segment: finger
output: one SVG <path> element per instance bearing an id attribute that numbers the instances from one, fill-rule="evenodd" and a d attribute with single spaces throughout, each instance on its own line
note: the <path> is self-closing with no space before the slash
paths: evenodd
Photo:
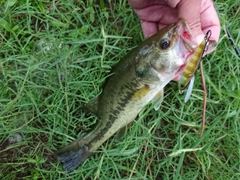
<path id="1" fill-rule="evenodd" d="M 220 34 L 220 24 L 218 16 L 212 1 L 210 0 L 203 0 L 202 3 L 201 21 L 202 25 L 202 30 L 205 35 L 207 31 L 210 30 L 212 31 L 212 34 L 210 38 L 212 40 L 214 40 L 218 42 Z"/>
<path id="2" fill-rule="evenodd" d="M 139 9 L 135 10 L 136 13 L 139 17 L 142 23 L 142 30 L 143 28 L 144 37 L 148 37 L 156 33 L 158 29 L 160 29 L 164 27 L 177 21 L 178 17 L 177 18 L 177 13 L 176 9 L 173 9 L 168 6 L 164 5 L 157 5 L 149 7 L 143 9 Z"/>
<path id="3" fill-rule="evenodd" d="M 159 22 L 158 25 L 158 29 L 161 29 L 170 24 L 177 22 L 178 18 L 178 14 L 176 9 L 172 9 L 170 10 L 171 14 L 167 15 L 169 16 L 165 15 L 164 14 L 168 14 L 164 12 L 163 11 L 163 16 L 162 18 Z"/>
<path id="4" fill-rule="evenodd" d="M 183 0 L 181 1 L 180 1 L 177 7 L 178 12 L 178 16 L 185 19 L 188 23 L 194 37 L 198 36 L 199 35 L 203 35 L 203 33 L 201 27 L 200 15 L 201 7 L 201 1 L 199 0 Z"/>
<path id="5" fill-rule="evenodd" d="M 157 26 L 156 23 L 147 21 L 141 21 L 141 25 L 144 37 L 146 38 L 151 36 L 156 33 L 158 29 L 157 30 Z"/>
<path id="6" fill-rule="evenodd" d="M 136 14 L 138 15 L 140 19 L 146 21 L 159 22 L 165 24 L 170 24 L 174 22 L 176 22 L 177 17 L 177 13 L 176 9 L 173 9 L 167 5 L 153 5 L 148 7 L 140 9 L 135 9 Z"/>
<path id="7" fill-rule="evenodd" d="M 129 4 L 135 9 L 142 9 L 153 5 L 162 4 L 166 5 L 166 2 L 162 0 L 147 0 L 149 1 L 143 0 L 128 0 Z"/>
<path id="8" fill-rule="evenodd" d="M 165 0 L 167 3 L 171 8 L 175 8 L 179 2 L 181 0 Z"/>

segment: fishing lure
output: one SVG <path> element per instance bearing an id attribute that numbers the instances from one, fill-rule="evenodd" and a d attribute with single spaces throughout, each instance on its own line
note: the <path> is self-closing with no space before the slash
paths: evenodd
<path id="1" fill-rule="evenodd" d="M 194 53 L 187 64 L 184 69 L 181 77 L 179 81 L 179 90 L 182 95 L 183 91 L 186 87 L 189 83 L 189 85 L 184 101 L 186 103 L 190 97 L 190 96 L 192 92 L 194 81 L 194 75 L 199 66 L 201 59 L 204 54 L 207 50 L 207 46 L 209 41 L 209 39 L 211 36 L 211 30 L 208 30 L 203 40 L 196 49 Z"/>
<path id="2" fill-rule="evenodd" d="M 185 67 L 179 82 L 179 90 L 181 94 L 186 87 L 189 83 L 189 85 L 184 101 L 186 103 L 190 97 L 193 88 L 195 76 L 194 75 L 200 63 L 201 77 L 202 75 L 202 81 L 204 96 L 203 101 L 204 99 L 203 106 L 202 123 L 202 127 L 200 132 L 200 136 L 202 136 L 204 130 L 205 124 L 206 103 L 207 95 L 205 82 L 201 58 L 205 55 L 204 53 L 208 51 L 209 45 L 213 47 L 209 47 L 212 48 L 214 48 L 216 44 L 216 42 L 209 42 L 209 40 L 211 36 L 211 30 L 209 30 L 206 34 L 203 40 L 197 48 L 194 53 Z"/>

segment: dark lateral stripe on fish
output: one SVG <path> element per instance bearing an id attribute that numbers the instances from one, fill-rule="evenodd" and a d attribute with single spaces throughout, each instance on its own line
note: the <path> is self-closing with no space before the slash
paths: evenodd
<path id="1" fill-rule="evenodd" d="M 121 91 L 119 95 L 123 97 L 119 99 L 122 100 L 117 103 L 119 108 L 123 110 L 127 103 L 128 105 L 129 101 L 131 101 L 134 94 L 135 93 L 134 90 L 137 85 L 137 83 L 136 83 L 130 82 L 132 83 L 129 83 L 123 86 Z"/>
<path id="2" fill-rule="evenodd" d="M 136 83 L 131 82 L 123 86 L 122 90 L 121 91 L 123 97 L 123 98 L 120 99 L 120 102 L 117 103 L 117 106 L 113 107 L 113 109 L 111 109 L 108 118 L 108 122 L 104 128 L 100 130 L 100 132 L 98 134 L 97 139 L 93 139 L 89 142 L 88 146 L 90 147 L 90 144 L 94 142 L 95 141 L 100 140 L 105 135 L 106 131 L 108 131 L 114 123 L 118 118 L 119 114 L 121 114 L 124 110 L 127 104 L 131 101 L 133 97 L 136 92 L 134 92 L 134 90 L 136 86 L 137 83 L 135 82 Z M 125 96 L 123 96 L 124 93 Z"/>
<path id="3" fill-rule="evenodd" d="M 96 138 L 92 139 L 87 145 L 89 148 L 89 149 L 91 148 L 91 144 L 94 142 L 99 140 L 104 137 L 105 134 L 108 130 L 109 129 L 113 126 L 114 122 L 118 119 L 118 116 L 121 112 L 121 110 L 112 110 L 109 115 L 108 120 L 108 122 L 105 126 L 105 127 L 101 129 Z M 124 109 L 125 108 L 121 109 L 124 110 Z"/>

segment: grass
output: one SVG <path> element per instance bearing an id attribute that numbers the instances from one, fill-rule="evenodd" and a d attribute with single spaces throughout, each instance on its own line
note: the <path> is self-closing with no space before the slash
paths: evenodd
<path id="1" fill-rule="evenodd" d="M 215 2 L 221 19 L 222 31 L 217 51 L 204 59 L 204 68 L 207 87 L 208 99 L 206 118 L 207 125 L 202 137 L 198 137 L 201 127 L 201 116 L 203 97 L 199 72 L 197 73 L 193 93 L 186 105 L 183 101 L 184 97 L 178 93 L 176 82 L 171 82 L 165 89 L 165 99 L 159 111 L 154 111 L 152 105 L 148 105 L 139 115 L 132 126 L 121 140 L 111 138 L 90 158 L 83 163 L 77 170 L 68 174 L 62 170 L 61 165 L 52 155 L 55 150 L 80 137 L 90 130 L 97 120 L 94 116 L 87 117 L 80 113 L 79 107 L 95 97 L 101 92 L 101 85 L 109 74 L 111 67 L 115 64 L 131 49 L 143 40 L 140 25 L 138 19 L 126 1 L 87 1 L 51 1 L 47 0 L 41 1 L 8 0 L 0 3 L 0 172 L 0 179 L 130 179 L 230 179 L 234 180 L 240 177 L 240 66 L 240 62 L 223 29 L 224 25 L 228 26 L 238 46 L 240 41 L 239 5 L 237 1 L 232 0 Z"/>

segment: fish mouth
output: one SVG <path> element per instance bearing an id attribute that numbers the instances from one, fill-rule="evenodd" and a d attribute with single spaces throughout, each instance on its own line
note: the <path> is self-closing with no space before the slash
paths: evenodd
<path id="1" fill-rule="evenodd" d="M 195 40 L 191 32 L 190 28 L 187 23 L 184 19 L 180 18 L 177 23 L 177 26 L 178 32 L 177 32 L 185 47 L 189 52 L 194 52 L 197 46 L 197 43 L 196 45 Z"/>
<path id="2" fill-rule="evenodd" d="M 181 73 L 184 69 L 190 58 L 193 54 L 195 51 L 197 47 L 197 42 L 196 44 L 195 39 L 193 36 L 189 27 L 187 23 L 184 19 L 180 18 L 177 22 L 177 30 L 178 38 L 179 48 L 179 52 L 181 55 L 183 59 L 183 63 L 179 68 L 177 72 L 177 73 Z"/>
<path id="3" fill-rule="evenodd" d="M 183 38 L 182 37 L 181 35 L 180 37 L 182 40 L 184 44 L 186 49 L 190 51 L 188 52 L 194 52 L 194 51 L 196 47 L 196 45 L 187 39 Z"/>
<path id="4" fill-rule="evenodd" d="M 155 64 L 150 63 L 151 68 L 154 73 L 156 73 L 159 78 L 160 79 L 164 79 L 164 75 L 168 75 L 166 76 L 170 77 L 172 73 L 176 76 L 180 75 L 183 71 L 186 65 L 191 57 L 194 53 L 197 47 L 197 42 L 196 44 L 195 39 L 192 34 L 187 22 L 184 19 L 180 18 L 176 23 L 172 24 L 172 26 L 167 30 L 167 34 L 168 38 L 170 38 L 171 45 L 173 45 L 174 53 L 178 55 L 179 60 L 175 62 L 173 69 L 175 70 L 166 72 L 167 69 L 164 70 L 164 74 L 163 76 L 163 71 L 160 72 L 159 68 L 155 66 Z"/>

